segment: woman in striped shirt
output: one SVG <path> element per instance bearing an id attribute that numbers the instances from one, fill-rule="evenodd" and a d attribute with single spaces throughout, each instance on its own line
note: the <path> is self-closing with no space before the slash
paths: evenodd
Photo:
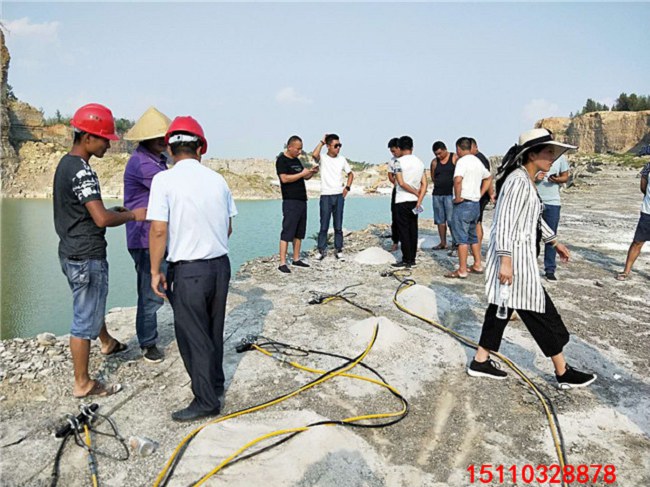
<path id="1" fill-rule="evenodd" d="M 535 177 L 538 172 L 548 172 L 554 160 L 568 150 L 576 147 L 554 141 L 550 132 L 545 129 L 533 129 L 521 135 L 518 143 L 509 150 L 498 169 L 496 188 L 498 197 L 487 256 L 486 288 L 489 304 L 486 312 L 478 350 L 468 369 L 468 374 L 472 376 L 503 379 L 507 376 L 489 356 L 489 350 L 498 351 L 505 328 L 512 314 L 516 310 L 544 354 L 553 361 L 559 388 L 585 387 L 596 379 L 595 375 L 578 371 L 566 363 L 562 350 L 569 340 L 569 333 L 549 296 L 542 286 L 537 262 L 538 248 L 541 242 L 553 244 L 562 261 L 567 262 L 569 258 L 569 251 L 564 245 L 557 242 L 557 237 L 541 217 L 543 206 L 535 185 Z M 498 306 L 506 306 L 506 318 L 497 317 Z"/>

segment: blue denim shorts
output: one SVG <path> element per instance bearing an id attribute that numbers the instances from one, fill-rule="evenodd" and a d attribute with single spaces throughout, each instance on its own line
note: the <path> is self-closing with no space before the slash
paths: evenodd
<path id="1" fill-rule="evenodd" d="M 454 206 L 453 212 L 452 226 L 455 239 L 457 244 L 461 245 L 466 244 L 471 245 L 479 242 L 476 231 L 476 227 L 480 214 L 480 202 L 464 201 Z"/>
<path id="2" fill-rule="evenodd" d="M 66 276 L 73 295 L 73 319 L 70 332 L 73 337 L 92 340 L 98 337 L 104 321 L 108 291 L 108 262 L 104 259 L 94 259 L 74 260 L 63 258 L 60 260 L 62 271 Z"/>
<path id="3" fill-rule="evenodd" d="M 432 195 L 433 206 L 434 222 L 437 225 L 451 223 L 453 212 L 453 195 Z"/>

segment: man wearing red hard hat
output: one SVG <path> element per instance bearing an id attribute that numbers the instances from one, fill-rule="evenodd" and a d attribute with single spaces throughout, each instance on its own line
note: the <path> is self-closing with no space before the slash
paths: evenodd
<path id="1" fill-rule="evenodd" d="M 63 272 L 66 276 L 73 295 L 73 318 L 70 335 L 70 345 L 74 369 L 74 380 L 73 395 L 78 398 L 96 395 L 105 396 L 118 392 L 122 387 L 118 384 L 108 385 L 89 378 L 88 365 L 91 340 L 100 339 L 102 355 L 111 355 L 127 348 L 108 333 L 104 319 L 108 289 L 108 264 L 106 258 L 105 228 L 121 225 L 129 221 L 144 220 L 147 208 L 140 208 L 130 211 L 122 207 L 107 209 L 103 204 L 98 177 L 89 163 L 92 156 L 102 158 L 110 146 L 110 140 L 118 140 L 112 112 L 101 104 L 88 104 L 78 109 L 71 120 L 74 131 L 73 148 L 59 162 L 54 176 L 53 193 L 54 225 L 60 240 L 58 252 Z"/>
<path id="2" fill-rule="evenodd" d="M 232 219 L 237 213 L 232 194 L 223 176 L 199 163 L 207 150 L 207 142 L 202 127 L 194 118 L 187 116 L 174 119 L 168 129 L 165 137 L 174 161 L 174 168 L 155 174 L 151 187 L 147 217 L 151 222 L 149 247 L 151 262 L 151 287 L 159 297 L 168 297 L 173 308 L 175 332 L 179 350 L 190 378 L 194 400 L 186 407 L 171 414 L 174 421 L 189 421 L 220 414 L 224 390 L 223 355 L 223 336 L 227 297 L 231 271 L 228 255 L 228 240 L 232 230 Z M 159 270 L 166 248 L 168 267 L 166 278 Z"/>

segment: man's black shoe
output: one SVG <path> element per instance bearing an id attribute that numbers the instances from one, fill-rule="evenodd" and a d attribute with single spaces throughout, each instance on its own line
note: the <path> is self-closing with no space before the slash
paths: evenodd
<path id="1" fill-rule="evenodd" d="M 278 267 L 278 270 L 282 272 L 283 273 L 291 273 L 291 271 L 286 264 Z"/>
<path id="2" fill-rule="evenodd" d="M 292 264 L 294 266 L 306 268 L 308 268 L 311 266 L 301 260 L 296 260 L 298 261 L 293 261 Z"/>
<path id="3" fill-rule="evenodd" d="M 164 356 L 156 346 L 155 344 L 151 346 L 142 348 L 142 353 L 144 360 L 153 363 L 158 363 L 163 362 Z"/>
<path id="4" fill-rule="evenodd" d="M 499 380 L 503 380 L 507 377 L 507 373 L 501 370 L 498 363 L 491 359 L 484 362 L 479 362 L 473 359 L 467 370 L 468 375 L 475 377 L 486 377 Z"/>
<path id="5" fill-rule="evenodd" d="M 193 421 L 208 417 L 217 416 L 220 412 L 220 408 L 210 411 L 202 411 L 194 409 L 190 407 L 186 407 L 186 408 L 173 412 L 171 416 L 173 421 L 180 422 L 186 422 Z"/>
<path id="6" fill-rule="evenodd" d="M 558 281 L 558 280 L 554 273 L 546 273 L 545 276 L 546 280 L 553 283 Z"/>
<path id="7" fill-rule="evenodd" d="M 407 267 L 408 264 L 403 261 L 402 261 L 395 263 L 391 264 L 392 267 L 397 268 L 402 268 Z"/>

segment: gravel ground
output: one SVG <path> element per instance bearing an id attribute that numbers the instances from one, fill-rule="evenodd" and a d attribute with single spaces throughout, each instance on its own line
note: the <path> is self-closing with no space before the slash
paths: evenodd
<path id="1" fill-rule="evenodd" d="M 469 485 L 468 465 L 542 465 L 557 462 L 545 416 L 538 401 L 514 375 L 498 383 L 466 377 L 465 365 L 473 352 L 436 329 L 399 311 L 391 301 L 398 281 L 380 274 L 388 268 L 329 259 L 286 276 L 279 273 L 274 258 L 248 262 L 232 284 L 227 322 L 225 363 L 229 384 L 224 413 L 269 400 L 315 378 L 255 352 L 236 354 L 234 348 L 246 334 L 260 334 L 297 345 L 356 357 L 365 347 L 378 321 L 379 339 L 365 360 L 408 399 L 411 412 L 401 423 L 382 429 L 317 427 L 272 450 L 224 469 L 207 483 L 213 485 L 363 486 Z M 564 194 L 560 234 L 573 252 L 572 262 L 558 269 L 559 283 L 547 287 L 573 336 L 565 352 L 571 364 L 597 372 L 599 378 L 590 389 L 567 392 L 557 391 L 550 361 L 543 357 L 520 321 L 511 322 L 501 351 L 520 365 L 555 403 L 564 435 L 569 464 L 615 464 L 619 486 L 650 485 L 650 410 L 648 289 L 650 266 L 647 250 L 641 255 L 629 282 L 616 281 L 637 221 L 640 201 L 636 171 L 602 165 L 597 172 L 584 172 L 579 182 Z M 107 316 L 108 327 L 131 348 L 119 356 L 104 359 L 94 345 L 90 367 L 106 379 L 124 384 L 124 392 L 98 400 L 101 412 L 113 416 L 123 436 L 139 435 L 155 439 L 161 447 L 149 457 L 133 456 L 125 463 L 99 457 L 99 484 L 113 486 L 150 485 L 181 438 L 199 424 L 178 425 L 168 415 L 191 399 L 189 384 L 173 338 L 170 308 L 160 311 L 160 336 L 167 359 L 157 366 L 141 360 L 134 335 L 134 309 L 116 309 Z M 58 442 L 50 432 L 66 412 L 76 412 L 79 402 L 71 397 L 71 366 L 65 337 L 43 337 L 39 340 L 7 340 L 0 343 L 0 463 L 2 485 L 47 485 Z M 187 485 L 203 476 L 239 447 L 263 433 L 310 422 L 399 409 L 399 402 L 382 388 L 344 378 L 337 378 L 268 409 L 205 428 L 195 439 L 177 469 L 171 485 Z M 478 338 L 485 301 L 481 276 L 450 282 L 441 277 L 455 262 L 443 252 L 421 251 L 413 275 L 428 315 L 474 340 Z M 89 482 L 84 451 L 69 444 L 63 457 L 60 485 L 83 485 Z M 386 226 L 375 226 L 348 236 L 345 251 L 350 256 L 367 248 L 390 246 Z M 373 310 L 379 319 L 343 301 L 309 306 L 310 290 L 333 292 L 359 282 L 353 300 Z M 304 365 L 326 368 L 341 365 L 339 360 L 312 355 L 296 359 Z M 431 219 L 421 219 L 421 236 L 435 235 Z M 116 452 L 115 445 L 100 437 L 99 446 Z"/>

